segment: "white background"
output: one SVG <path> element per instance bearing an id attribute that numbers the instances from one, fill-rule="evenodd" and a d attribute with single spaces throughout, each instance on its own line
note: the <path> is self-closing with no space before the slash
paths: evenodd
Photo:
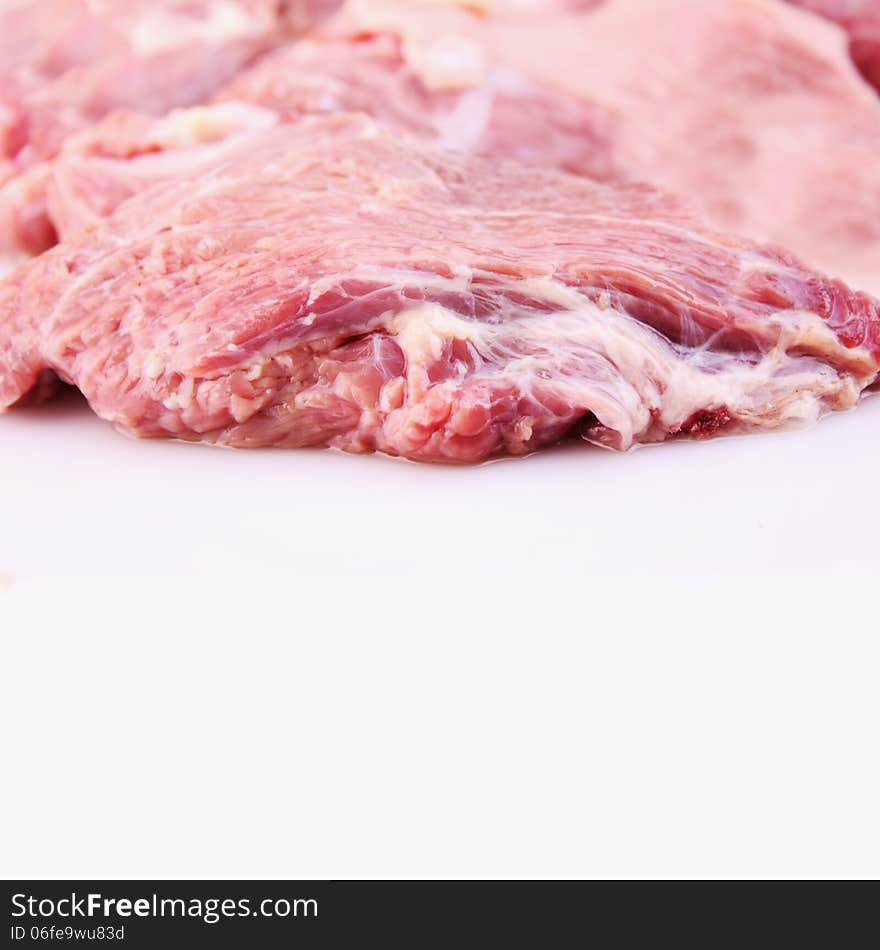
<path id="1" fill-rule="evenodd" d="M 4 759 L 0 872 L 7 877 L 876 877 L 880 871 L 877 582 L 880 553 L 878 490 L 880 399 L 805 432 L 652 448 L 621 457 L 578 446 L 478 468 L 435 467 L 318 452 L 240 452 L 127 440 L 72 401 L 1 416 L 0 542 Z"/>

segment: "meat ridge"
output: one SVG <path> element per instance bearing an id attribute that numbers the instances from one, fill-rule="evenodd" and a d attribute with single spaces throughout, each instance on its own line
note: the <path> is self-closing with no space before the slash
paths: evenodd
<path id="1" fill-rule="evenodd" d="M 615 176 L 646 181 L 686 197 L 721 230 L 785 246 L 811 266 L 874 294 L 880 292 L 880 116 L 875 91 L 862 81 L 847 52 L 843 34 L 832 23 L 775 0 L 665 0 L 660 4 L 635 0 L 606 0 L 587 12 L 530 17 L 473 15 L 460 6 L 413 0 L 357 0 L 324 25 L 322 35 L 355 36 L 383 30 L 398 36 L 407 64 L 431 90 L 478 87 L 493 70 L 507 68 L 593 105 L 611 116 Z M 553 56 L 534 56 L 534 49 L 553 49 Z"/>
<path id="2" fill-rule="evenodd" d="M 352 451 L 380 451 L 424 460 L 475 461 L 500 453 L 522 454 L 577 430 L 587 441 L 617 449 L 682 434 L 701 436 L 810 421 L 829 409 L 850 407 L 876 378 L 880 351 L 878 302 L 805 268 L 787 253 L 714 232 L 671 199 L 644 186 L 613 186 L 570 175 L 444 152 L 425 143 L 403 141 L 362 116 L 336 115 L 269 129 L 200 171 L 197 185 L 176 181 L 155 186 L 123 203 L 105 220 L 22 267 L 0 284 L 0 401 L 8 407 L 24 396 L 47 369 L 80 387 L 96 412 L 127 431 L 240 446 L 330 445 Z"/>
<path id="3" fill-rule="evenodd" d="M 341 5 L 341 0 L 127 0 L 123 3 L 109 0 L 0 0 L 0 275 L 22 260 L 55 244 L 60 226 L 70 226 L 71 220 L 55 221 L 56 204 L 48 198 L 57 175 L 53 159 L 78 135 L 83 138 L 69 153 L 97 154 L 95 134 L 102 134 L 111 154 L 121 157 L 113 138 L 124 124 L 116 120 L 103 127 L 101 119 L 119 112 L 162 117 L 171 109 L 201 104 L 272 48 L 297 36 Z M 96 193 L 106 192 L 106 182 L 121 183 L 118 170 L 97 182 Z M 75 157 L 68 174 L 82 165 Z"/>
<path id="4" fill-rule="evenodd" d="M 508 71 L 491 73 L 481 83 L 466 90 L 430 90 L 405 60 L 399 38 L 388 33 L 357 39 L 304 39 L 267 54 L 218 94 L 213 105 L 200 110 L 177 110 L 162 118 L 120 109 L 81 133 L 68 135 L 54 160 L 42 162 L 0 186 L 0 253 L 12 260 L 43 252 L 66 234 L 105 215 L 131 195 L 153 183 L 194 169 L 187 151 L 210 142 L 216 143 L 215 153 L 225 149 L 227 140 L 273 122 L 296 121 L 305 115 L 363 111 L 397 133 L 429 139 L 452 151 L 490 155 L 606 179 L 619 177 L 615 163 L 613 117 L 604 109 Z M 211 150 L 200 148 L 202 159 L 214 158 Z"/>
<path id="5" fill-rule="evenodd" d="M 39 5 L 21 0 L 0 0 L 0 183 L 57 154 L 68 137 L 122 108 L 159 116 L 174 108 L 203 103 L 268 50 L 298 35 L 341 5 L 341 0 L 131 0 L 43 0 Z"/>
<path id="6" fill-rule="evenodd" d="M 89 129 L 68 138 L 59 156 L 50 161 L 42 162 L 0 186 L 0 257 L 14 262 L 46 251 L 59 240 L 101 220 L 132 195 L 183 174 L 196 175 L 200 167 L 237 148 L 243 138 L 283 121 L 281 115 L 259 108 L 232 102 L 206 107 L 176 110 L 161 118 L 122 109 Z"/>
<path id="7" fill-rule="evenodd" d="M 432 88 L 407 59 L 402 38 L 393 32 L 379 31 L 351 36 L 315 35 L 273 51 L 234 80 L 215 97 L 215 101 L 238 100 L 297 115 L 363 111 L 391 129 L 433 139 L 451 150 L 511 158 L 532 165 L 551 167 L 604 179 L 621 177 L 614 156 L 614 115 L 594 102 L 565 94 L 514 69 L 487 69 L 486 74 L 458 88 Z"/>
<path id="8" fill-rule="evenodd" d="M 371 258 L 386 268 L 404 272 L 413 249 L 409 234 L 415 222 L 423 238 L 407 292 L 412 298 L 419 294 L 427 271 L 443 276 L 456 256 L 469 260 L 468 267 L 478 275 L 472 283 L 480 283 L 479 272 L 517 277 L 552 276 L 570 285 L 627 294 L 648 304 L 666 304 L 670 312 L 666 332 L 680 319 L 679 309 L 690 307 L 691 319 L 713 333 L 728 320 L 724 284 L 736 281 L 743 263 L 720 243 L 694 242 L 690 218 L 674 199 L 641 185 L 601 190 L 584 184 L 591 207 L 589 216 L 596 238 L 579 246 L 571 237 L 579 231 L 581 215 L 557 200 L 552 178 L 530 194 L 530 207 L 509 206 L 509 188 L 525 190 L 535 181 L 531 172 L 510 166 L 499 178 L 483 167 L 483 188 L 476 194 L 454 163 L 422 163 L 419 172 L 441 177 L 448 205 L 446 217 L 467 217 L 478 210 L 487 226 L 481 230 L 496 236 L 493 258 L 480 259 L 486 245 L 470 236 L 451 247 L 442 228 L 436 227 L 432 204 L 424 214 L 415 207 L 418 197 L 394 181 L 390 187 L 402 189 L 397 200 L 412 202 L 402 230 L 393 221 L 377 220 L 361 208 L 362 234 L 353 229 L 347 247 L 362 257 L 382 253 L 385 258 Z M 763 318 L 768 301 L 774 308 L 806 307 L 836 322 L 846 312 L 850 345 L 859 346 L 868 330 L 866 323 L 859 334 L 860 295 L 851 295 L 842 306 L 843 285 L 825 282 L 811 287 L 759 269 L 735 292 L 740 294 L 741 325 L 746 326 L 745 316 Z M 300 211 L 312 220 L 326 209 L 322 157 L 298 173 Z M 319 280 L 344 270 L 344 262 L 333 260 L 334 247 L 320 243 L 302 249 L 304 269 Z M 168 190 L 170 211 L 184 221 L 198 221 L 205 210 L 200 200 L 188 199 L 190 186 L 185 181 Z M 567 264 L 548 272 L 547 250 L 557 247 L 570 256 L 576 247 L 591 265 Z M 150 193 L 123 215 L 127 230 L 155 200 Z M 247 275 L 250 282 L 274 287 L 281 277 L 266 272 L 260 262 L 261 272 Z M 326 304 L 332 293 L 308 301 L 313 315 L 339 310 Z M 250 218 L 237 222 L 240 237 L 263 229 L 263 221 Z M 344 182 L 355 185 L 351 198 L 371 197 L 370 182 L 353 178 Z M 126 268 L 117 255 L 103 264 L 109 276 Z M 753 319 L 748 326 L 759 340 L 769 327 Z M 343 172 L 352 170 L 357 163 L 356 147 L 344 160 Z M 168 242 L 179 252 L 178 239 L 155 239 L 152 251 Z M 307 193 L 308 171 L 319 176 L 316 189 Z M 620 268 L 620 247 L 628 248 L 626 268 Z M 248 332 L 259 346 L 265 340 L 250 325 Z M 207 280 L 222 289 L 220 269 Z M 686 261 L 687 270 L 678 277 L 675 261 Z M 790 265 L 793 259 L 777 251 L 775 259 Z M 303 313 L 291 313 L 294 326 Z M 221 257 L 218 266 L 226 269 L 228 261 Z M 425 256 L 432 248 L 435 256 L 429 262 Z M 470 286 L 459 297 L 471 297 Z M 381 309 L 387 302 L 379 298 L 376 304 Z M 322 322 L 315 332 L 327 329 Z M 326 167 L 336 175 L 332 162 Z M 209 201 L 221 200 L 213 193 Z"/>

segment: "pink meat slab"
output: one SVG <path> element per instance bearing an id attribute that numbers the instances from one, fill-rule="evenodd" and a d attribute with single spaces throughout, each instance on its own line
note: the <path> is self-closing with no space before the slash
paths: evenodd
<path id="1" fill-rule="evenodd" d="M 572 434 L 620 451 L 642 442 L 769 429 L 812 422 L 828 410 L 851 408 L 877 379 L 880 335 L 878 302 L 802 265 L 785 252 L 712 230 L 672 198 L 645 186 L 617 185 L 479 156 L 455 155 L 428 142 L 404 141 L 365 116 L 340 114 L 266 128 L 208 162 L 196 160 L 193 173 L 154 185 L 0 282 L 0 404 L 7 407 L 46 388 L 54 375 L 80 388 L 95 412 L 128 433 L 239 446 L 329 446 L 356 452 L 380 451 L 419 460 L 475 462 L 500 454 L 523 454 Z"/>

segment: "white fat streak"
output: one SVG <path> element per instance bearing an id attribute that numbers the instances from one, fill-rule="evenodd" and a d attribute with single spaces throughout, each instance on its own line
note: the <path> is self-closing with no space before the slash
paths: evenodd
<path id="1" fill-rule="evenodd" d="M 433 60 L 448 58 L 455 64 L 450 67 L 455 79 L 439 77 L 436 73 L 427 77 L 423 70 L 437 67 L 421 65 L 423 82 L 438 91 L 455 91 L 460 93 L 454 108 L 444 115 L 435 116 L 433 121 L 441 146 L 453 151 L 468 152 L 478 149 L 490 125 L 499 92 L 525 94 L 531 86 L 523 77 L 506 70 L 495 70 L 489 74 L 487 65 L 473 54 L 465 41 L 458 40 L 455 44 L 431 46 Z M 453 61 L 470 58 L 470 68 L 463 69 L 460 62 Z"/>
<path id="2" fill-rule="evenodd" d="M 375 265 L 361 265 L 351 271 L 352 279 L 375 284 L 380 287 L 411 286 L 415 285 L 427 291 L 431 290 L 464 293 L 468 292 L 473 275 L 472 269 L 465 266 L 452 268 L 454 276 L 449 278 L 434 273 L 404 269 L 387 268 Z M 339 290 L 339 276 L 334 274 L 327 277 L 316 280 L 310 285 L 307 306 L 311 306 L 328 292 L 335 292 Z M 302 322 L 309 326 L 316 322 L 315 313 L 308 313 Z"/>
<path id="3" fill-rule="evenodd" d="M 447 35 L 434 38 L 430 41 L 407 38 L 404 43 L 404 55 L 410 66 L 415 70 L 426 87 L 433 92 L 459 91 L 477 87 L 485 82 L 488 72 L 488 64 L 485 50 L 479 43 L 463 36 Z"/>
<path id="4" fill-rule="evenodd" d="M 485 84 L 474 89 L 461 94 L 455 106 L 449 113 L 436 117 L 433 124 L 439 136 L 439 145 L 452 151 L 469 152 L 477 149 L 484 137 L 491 121 L 497 90 L 490 84 Z"/>
<path id="5" fill-rule="evenodd" d="M 158 7 L 143 13 L 133 24 L 130 34 L 130 41 L 134 52 L 142 57 L 169 51 L 192 43 L 230 40 L 255 34 L 255 25 L 244 8 L 233 0 L 219 0 L 210 5 L 209 17 L 196 19 L 175 15 Z"/>
<path id="6" fill-rule="evenodd" d="M 527 81 L 513 72 L 497 70 L 486 81 L 461 93 L 454 108 L 448 114 L 435 117 L 433 124 L 438 133 L 441 145 L 449 150 L 464 152 L 474 151 L 479 147 L 489 128 L 498 94 L 503 93 L 524 95 L 532 88 Z"/>
<path id="7" fill-rule="evenodd" d="M 276 126 L 279 117 L 274 111 L 234 100 L 214 105 L 171 110 L 159 126 L 159 138 L 167 147 L 184 148 L 226 138 L 238 132 L 249 132 L 262 130 Z"/>
<path id="8" fill-rule="evenodd" d="M 166 362 L 161 354 L 153 352 L 149 354 L 143 364 L 142 371 L 144 376 L 148 379 L 154 380 L 161 377 L 166 367 Z"/>
<path id="9" fill-rule="evenodd" d="M 445 343 L 450 340 L 457 339 L 476 342 L 480 335 L 481 324 L 476 324 L 437 304 L 425 304 L 396 313 L 386 314 L 387 324 L 407 356 L 409 364 L 426 364 L 440 359 Z"/>
<path id="10" fill-rule="evenodd" d="M 194 379 L 190 378 L 184 378 L 177 390 L 168 395 L 162 402 L 166 409 L 170 411 L 181 410 L 188 410 L 192 405 L 195 397 L 196 389 L 196 384 Z"/>
<path id="11" fill-rule="evenodd" d="M 496 325 L 467 319 L 439 305 L 422 305 L 387 315 L 386 324 L 403 349 L 410 367 L 426 365 L 440 358 L 447 339 L 467 340 L 485 361 L 486 371 L 527 391 L 534 386 L 550 388 L 576 406 L 593 412 L 603 425 L 620 433 L 620 448 L 679 429 L 700 410 L 725 407 L 740 425 L 759 428 L 811 423 L 831 408 L 853 407 L 876 370 L 869 354 L 845 349 L 817 314 L 791 311 L 774 318 L 781 328 L 779 343 L 752 364 L 735 355 L 704 350 L 678 351 L 660 334 L 621 311 L 593 303 L 574 290 L 548 278 L 517 282 L 518 289 L 558 309 L 543 315 L 521 314 Z M 807 347 L 840 356 L 847 365 L 857 367 L 862 356 L 861 372 L 841 372 L 816 357 L 791 355 L 793 347 Z"/>
<path id="12" fill-rule="evenodd" d="M 396 268 L 377 265 L 360 265 L 352 270 L 352 277 L 383 286 L 416 286 L 423 289 L 457 293 L 469 292 L 474 274 L 474 269 L 466 265 L 449 264 L 453 277 L 448 277 L 433 272 L 404 268 Z M 322 288 L 319 297 L 326 288 L 338 286 L 338 277 L 333 277 L 318 282 L 314 285 Z"/>

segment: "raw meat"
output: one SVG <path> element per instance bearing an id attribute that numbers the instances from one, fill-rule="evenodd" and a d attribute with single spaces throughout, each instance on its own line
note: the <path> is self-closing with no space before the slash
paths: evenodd
<path id="1" fill-rule="evenodd" d="M 58 157 L 30 168 L 0 188 L 0 257 L 14 264 L 31 255 L 40 254 L 64 238 L 108 215 L 119 203 L 151 185 L 177 177 L 178 173 L 194 174 L 199 164 L 206 163 L 237 146 L 241 137 L 277 124 L 280 114 L 234 101 L 213 106 L 173 111 L 160 119 L 140 113 L 119 111 L 84 131 L 66 138 Z"/>
<path id="2" fill-rule="evenodd" d="M 854 74 L 837 29 L 781 3 L 760 0 L 674 0 L 647 6 L 640 0 L 608 0 L 592 14 L 572 14 L 566 3 L 530 0 L 523 5 L 459 4 L 451 0 L 352 0 L 318 37 L 269 55 L 220 94 L 290 112 L 364 110 L 393 128 L 434 137 L 449 147 L 504 155 L 605 178 L 650 181 L 686 196 L 723 229 L 783 244 L 814 266 L 871 292 L 880 292 L 880 112 L 875 99 Z M 52 245 L 56 231 L 47 217 L 43 190 L 52 176 L 42 167 L 35 175 L 0 191 L 0 252 L 11 262 Z M 554 50 L 554 56 L 534 57 L 535 47 Z"/>
<path id="3" fill-rule="evenodd" d="M 300 40 L 265 56 L 218 95 L 218 101 L 258 104 L 286 116 L 360 110 L 381 120 L 386 128 L 431 139 L 450 150 L 486 154 L 572 171 L 602 179 L 618 176 L 614 161 L 614 117 L 602 108 L 505 70 L 488 74 L 480 84 L 464 90 L 431 91 L 403 58 L 398 38 L 385 34 L 357 40 Z M 55 161 L 37 165 L 0 188 L 0 253 L 12 262 L 46 250 L 74 227 L 108 213 L 119 202 L 152 181 L 177 174 L 174 158 L 162 159 L 158 153 L 187 147 L 206 134 L 215 139 L 256 117 L 257 125 L 265 124 L 264 116 L 231 107 L 180 114 L 162 120 L 139 114 L 119 112 L 82 133 L 68 137 Z"/>
<path id="4" fill-rule="evenodd" d="M 486 20 L 460 9 L 412 0 L 352 0 L 325 28 L 339 36 L 384 31 L 400 34 L 404 56 L 429 89 L 478 87 L 492 69 L 507 68 L 603 106 L 615 115 L 615 168 L 626 178 L 653 182 L 695 201 L 717 226 L 760 240 L 781 243 L 813 266 L 872 292 L 880 292 L 880 109 L 875 95 L 853 68 L 839 28 L 776 0 L 607 0 L 590 13 Z"/>
<path id="5" fill-rule="evenodd" d="M 463 155 L 388 133 L 366 116 L 306 117 L 255 133 L 207 165 L 132 197 L 108 218 L 22 266 L 0 283 L 0 405 L 9 406 L 58 377 L 81 388 L 95 411 L 127 432 L 247 447 L 327 445 L 350 451 L 381 451 L 420 460 L 476 461 L 501 453 L 522 454 L 575 432 L 590 442 L 617 450 L 678 435 L 707 436 L 812 421 L 827 410 L 852 407 L 877 378 L 880 355 L 880 304 L 800 265 L 789 254 L 709 230 L 671 198 L 644 186 L 615 186 L 572 175 Z"/>
<path id="6" fill-rule="evenodd" d="M 791 0 L 789 1 L 838 23 L 847 31 L 850 41 L 850 50 L 853 60 L 868 80 L 880 90 L 880 0 Z"/>
<path id="7" fill-rule="evenodd" d="M 60 152 L 122 154 L 123 145 L 112 140 L 124 118 L 93 129 L 100 117 L 125 107 L 160 116 L 174 106 L 203 102 L 264 51 L 307 28 L 340 5 L 340 0 L 138 0 L 122 4 L 109 0 L 0 0 L 0 276 L 26 256 L 40 252 L 56 243 L 56 228 L 47 212 L 46 189 L 54 177 L 54 170 L 44 162 Z"/>
<path id="8" fill-rule="evenodd" d="M 66 136 L 118 108 L 126 107 L 160 115 L 172 107 L 201 103 L 259 54 L 339 4 L 323 0 L 124 0 L 0 0 L 0 164 L 0 182 L 28 165 L 55 154 Z"/>
<path id="9" fill-rule="evenodd" d="M 465 89 L 431 90 L 408 64 L 397 37 L 381 33 L 355 42 L 348 40 L 300 41 L 265 57 L 220 93 L 218 100 L 240 100 L 290 114 L 362 111 L 380 120 L 387 129 L 428 137 L 449 150 L 494 155 L 606 179 L 619 175 L 614 166 L 614 118 L 608 111 L 579 97 L 570 96 L 511 71 L 489 71 L 480 83 L 469 84 Z"/>

